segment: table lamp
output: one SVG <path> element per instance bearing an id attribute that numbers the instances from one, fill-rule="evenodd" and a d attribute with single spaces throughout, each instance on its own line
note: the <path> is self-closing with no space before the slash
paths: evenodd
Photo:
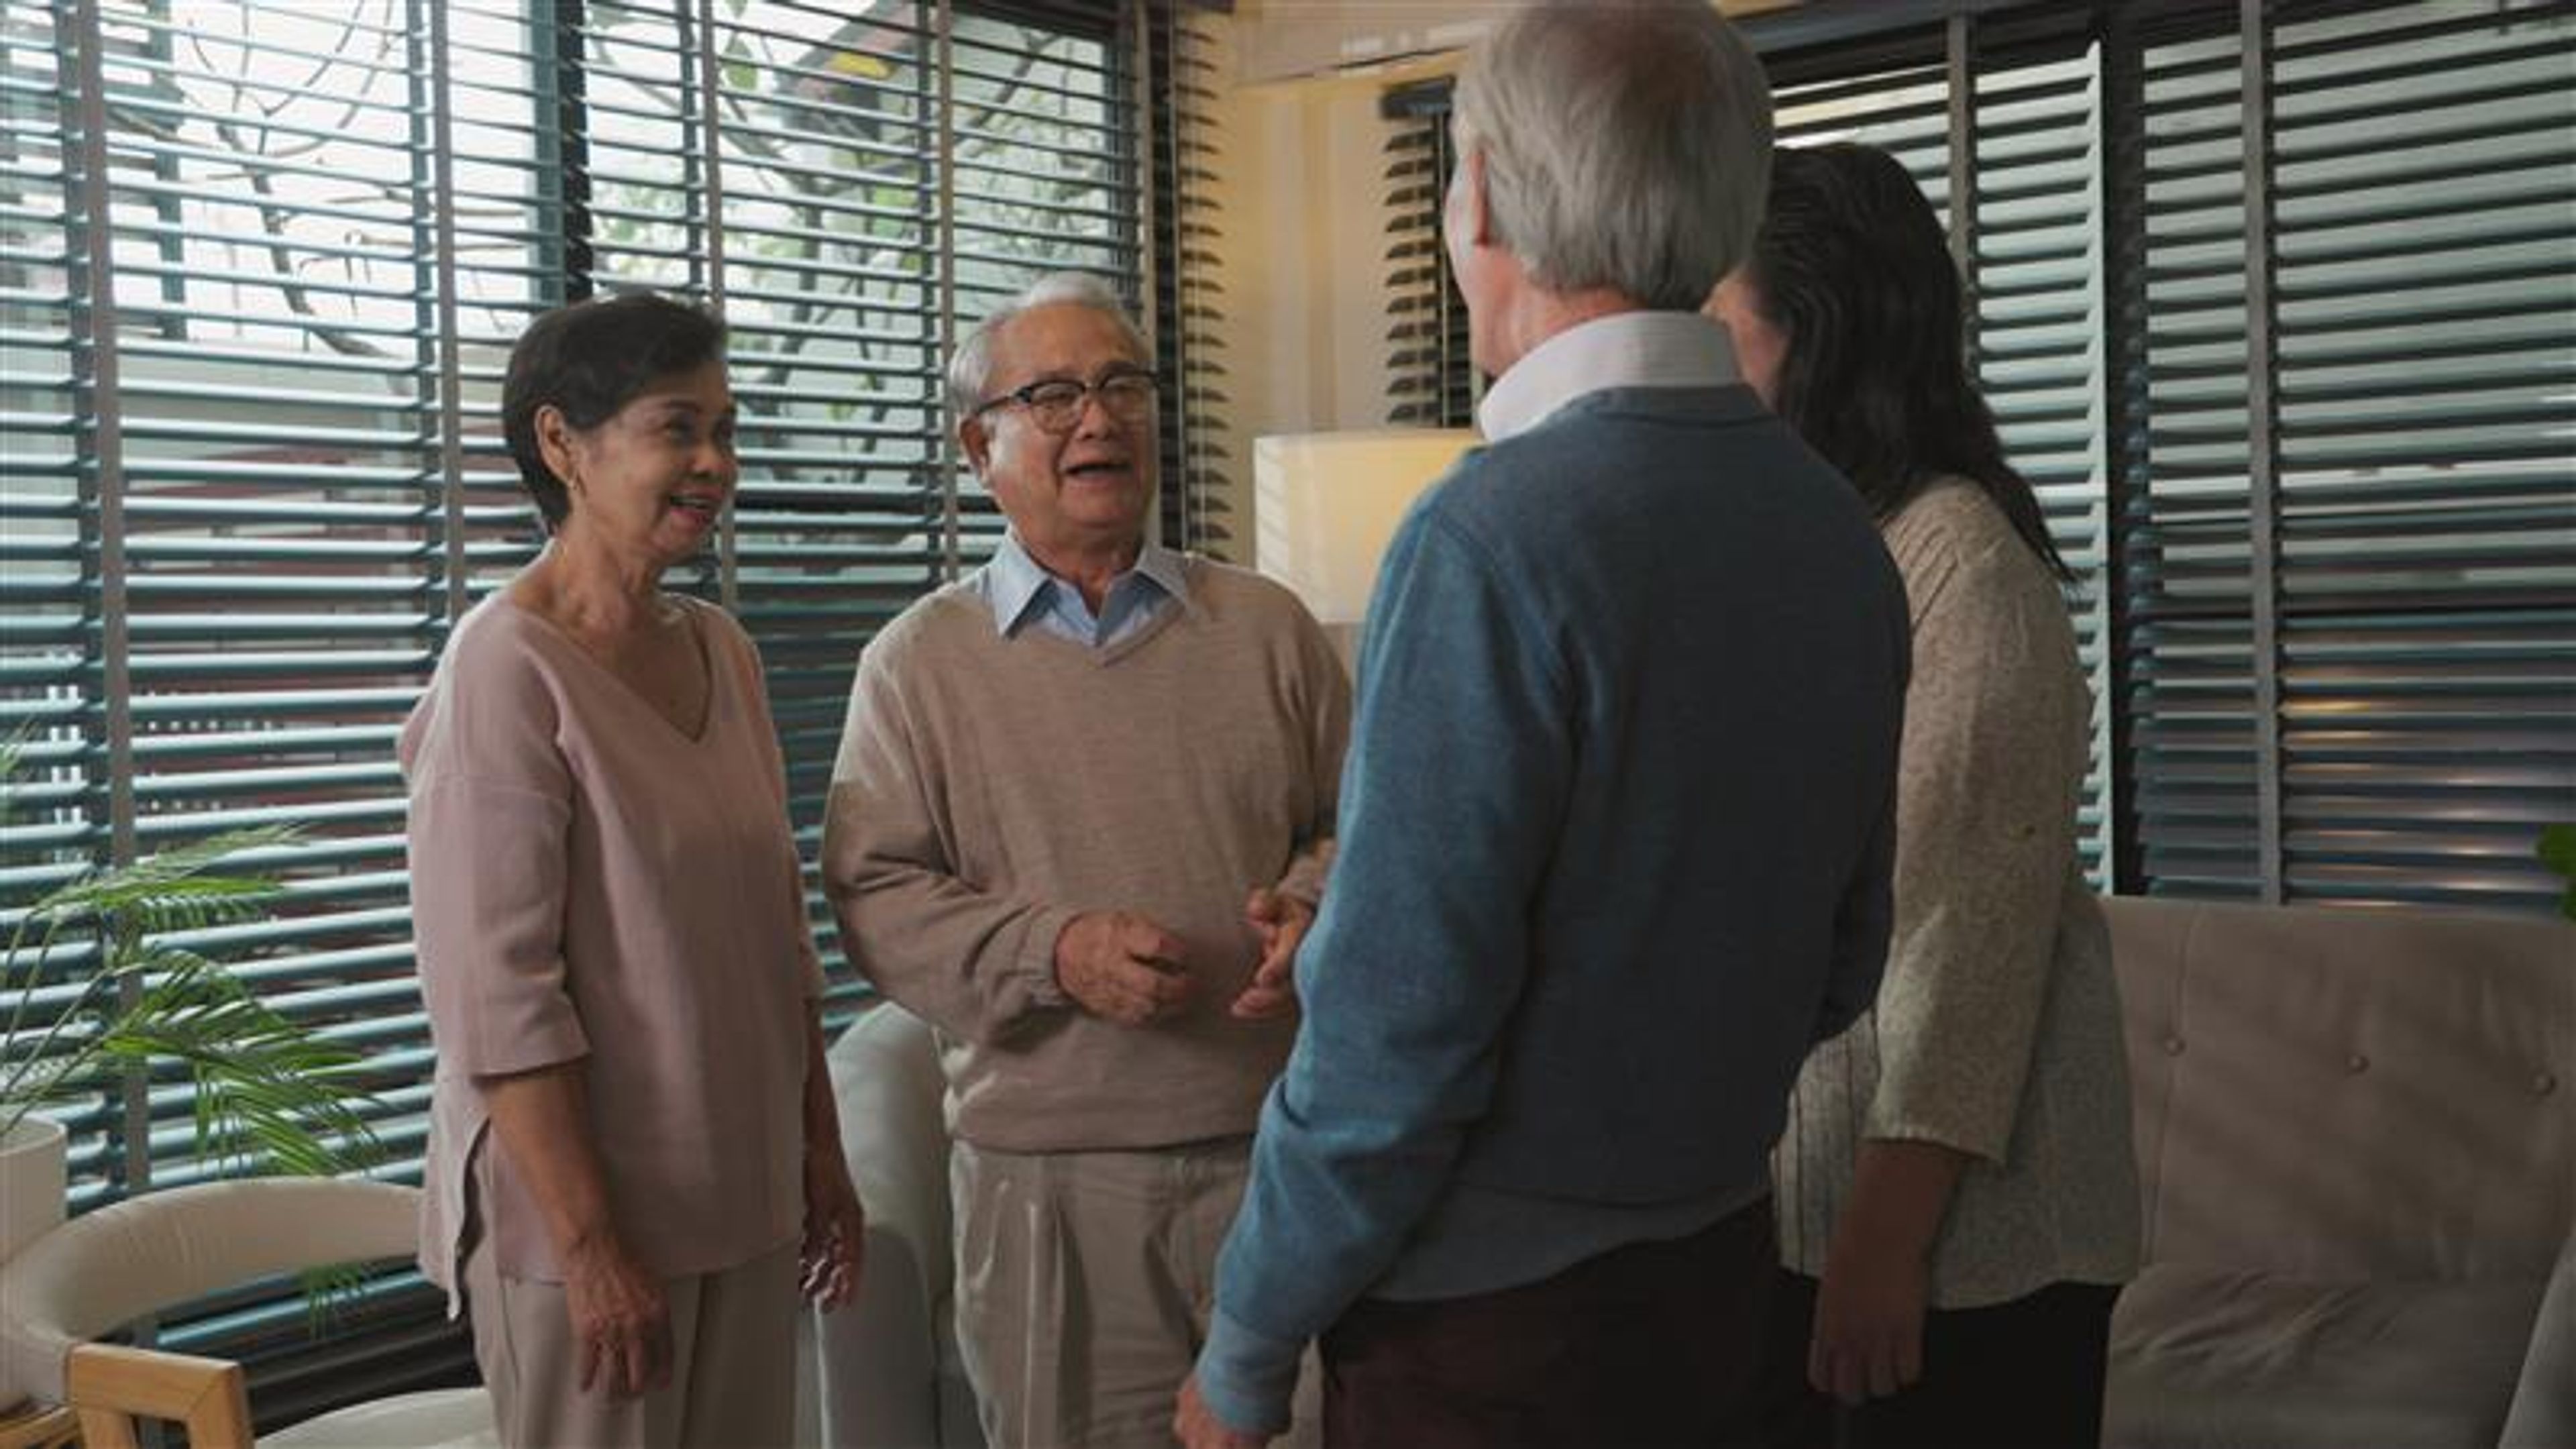
<path id="1" fill-rule="evenodd" d="M 1257 437 L 1254 447 L 1255 567 L 1293 590 L 1321 622 L 1349 666 L 1383 550 L 1412 500 L 1479 439 L 1468 429 L 1387 428 Z"/>

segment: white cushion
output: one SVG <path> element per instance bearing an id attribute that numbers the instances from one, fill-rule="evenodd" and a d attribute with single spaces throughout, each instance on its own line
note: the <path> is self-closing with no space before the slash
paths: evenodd
<path id="1" fill-rule="evenodd" d="M 944 1116 L 945 1085 L 935 1034 L 927 1024 L 891 1004 L 878 1004 L 858 1018 L 828 1052 L 848 1163 L 870 1217 L 859 1299 L 819 1319 L 814 1337 L 823 1442 L 833 1449 L 966 1449 L 983 1443 L 953 1326 L 951 1218 L 947 1177 L 949 1143 Z"/>
<path id="2" fill-rule="evenodd" d="M 501 1449 L 490 1400 L 485 1390 L 475 1388 L 418 1392 L 375 1400 L 317 1416 L 258 1439 L 262 1449 L 465 1449 Z"/>
<path id="3" fill-rule="evenodd" d="M 287 1177 L 198 1184 L 133 1197 L 65 1223 L 29 1244 L 0 1269 L 0 1354 L 5 1354 L 9 1380 L 51 1403 L 63 1400 L 63 1359 L 73 1345 L 162 1308 L 269 1274 L 312 1266 L 410 1256 L 417 1250 L 418 1189 L 380 1182 Z"/>

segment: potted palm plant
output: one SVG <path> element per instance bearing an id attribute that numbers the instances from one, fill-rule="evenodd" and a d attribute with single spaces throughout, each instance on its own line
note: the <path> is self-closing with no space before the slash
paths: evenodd
<path id="1" fill-rule="evenodd" d="M 256 918 L 284 894 L 275 880 L 231 869 L 242 856 L 293 842 L 293 829 L 266 828 L 224 833 L 122 866 L 93 869 L 47 891 L 9 925 L 0 965 L 0 1260 L 62 1218 L 65 1187 L 65 1129 L 45 1112 L 96 1099 L 135 1073 L 184 1072 L 192 1089 L 198 1155 L 256 1171 L 331 1174 L 363 1165 L 377 1152 L 355 1080 L 358 1057 L 277 1013 L 219 963 L 173 938 L 175 933 Z M 0 816 L 19 772 L 20 752 L 13 743 L 0 743 Z"/>

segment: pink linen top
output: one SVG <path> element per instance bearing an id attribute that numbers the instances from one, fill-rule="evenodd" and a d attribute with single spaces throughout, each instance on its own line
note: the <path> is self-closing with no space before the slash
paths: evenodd
<path id="1" fill-rule="evenodd" d="M 592 1132 L 620 1235 L 650 1271 L 670 1278 L 736 1266 L 801 1235 L 805 1023 L 823 980 L 806 921 L 778 751 L 753 645 L 729 615 L 694 600 L 683 602 L 710 670 L 709 706 L 698 736 L 685 734 L 552 624 L 496 595 L 463 618 L 399 745 L 410 790 L 408 838 L 418 962 L 436 1055 L 420 1258 L 425 1275 L 448 1290 L 453 1315 L 469 1220 L 491 1238 L 501 1272 L 522 1280 L 561 1281 L 538 1205 L 504 1153 L 483 1150 L 489 1118 L 477 1078 L 584 1061 Z"/>

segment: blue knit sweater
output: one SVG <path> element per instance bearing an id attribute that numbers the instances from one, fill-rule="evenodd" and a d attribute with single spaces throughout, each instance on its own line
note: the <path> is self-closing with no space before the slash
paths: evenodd
<path id="1" fill-rule="evenodd" d="M 1239 1428 L 1279 1427 L 1298 1349 L 1365 1293 L 1442 1298 L 1529 1282 L 1567 1266 L 1556 1223 L 1699 1218 L 1758 1196 L 1800 1058 L 1868 1005 L 1884 958 L 1896 758 L 1908 649 L 1904 590 L 1858 497 L 1742 387 L 1594 391 L 1525 432 L 1471 454 L 1417 504 L 1389 547 L 1362 640 L 1357 716 L 1340 803 L 1340 855 L 1297 972 L 1305 1019 L 1285 1073 L 1266 1100 L 1246 1203 L 1220 1260 L 1217 1321 L 1198 1372 L 1211 1408 Z"/>

